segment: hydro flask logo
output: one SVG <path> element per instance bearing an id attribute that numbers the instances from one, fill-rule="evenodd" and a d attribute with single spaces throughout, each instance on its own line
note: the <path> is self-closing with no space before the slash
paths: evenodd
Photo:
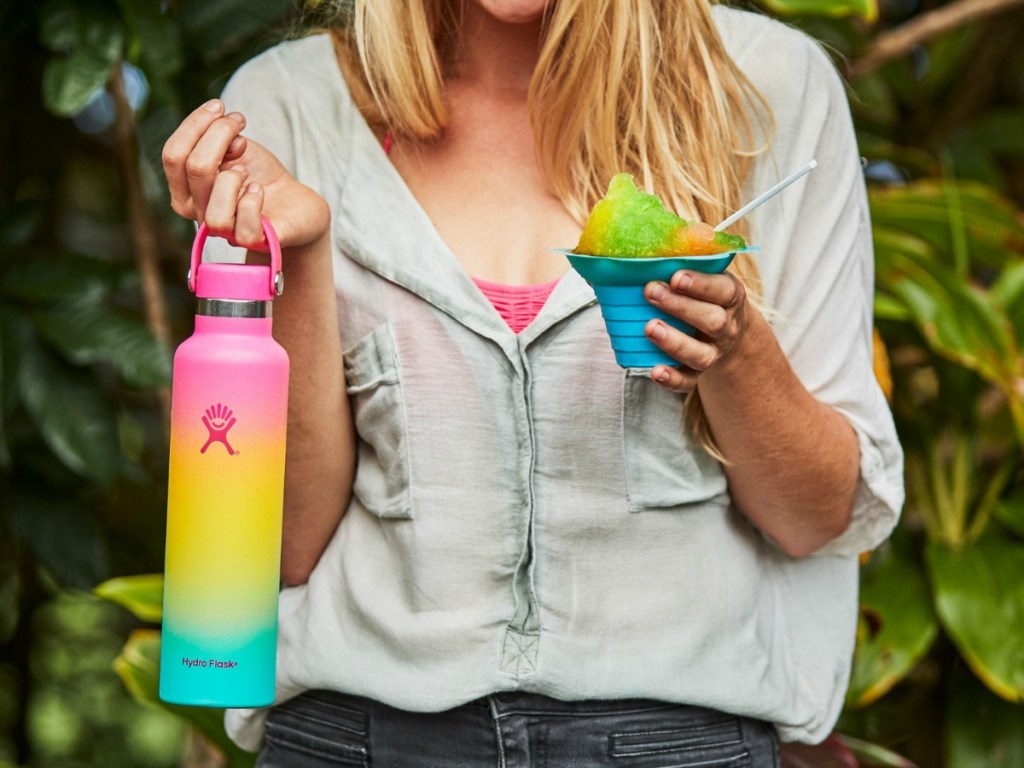
<path id="1" fill-rule="evenodd" d="M 228 442 L 227 433 L 236 422 L 231 409 L 218 403 L 206 409 L 202 422 L 208 430 L 209 436 L 206 442 L 201 449 L 201 454 L 205 454 L 212 443 L 219 442 L 225 446 L 229 455 L 234 455 L 236 453 Z"/>

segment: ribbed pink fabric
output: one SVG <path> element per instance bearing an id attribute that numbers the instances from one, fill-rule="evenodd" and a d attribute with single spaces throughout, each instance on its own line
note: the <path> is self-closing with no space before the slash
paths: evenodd
<path id="1" fill-rule="evenodd" d="M 473 277 L 473 281 L 515 333 L 521 332 L 537 316 L 558 281 L 543 284 L 519 286 L 496 283 Z"/>

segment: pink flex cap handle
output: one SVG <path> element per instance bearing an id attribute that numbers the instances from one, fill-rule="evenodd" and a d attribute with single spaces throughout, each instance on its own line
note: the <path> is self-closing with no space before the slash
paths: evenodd
<path id="1" fill-rule="evenodd" d="M 269 291 L 271 295 L 280 296 L 283 292 L 283 280 L 281 247 L 275 231 L 267 218 L 264 215 L 261 219 L 262 229 L 267 242 L 271 258 Z M 206 222 L 199 225 L 191 250 L 190 266 L 187 277 L 189 290 L 195 294 L 198 267 L 202 259 L 202 255 L 209 232 Z"/>

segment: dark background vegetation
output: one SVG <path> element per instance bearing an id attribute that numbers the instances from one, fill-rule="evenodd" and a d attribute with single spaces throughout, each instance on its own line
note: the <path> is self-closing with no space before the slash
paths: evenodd
<path id="1" fill-rule="evenodd" d="M 217 712 L 168 711 L 152 703 L 160 582 L 111 578 L 159 572 L 162 566 L 167 445 L 165 414 L 171 349 L 191 331 L 192 302 L 183 281 L 192 228 L 171 214 L 159 162 L 160 146 L 186 112 L 215 95 L 237 65 L 293 30 L 301 10 L 290 0 L 52 0 L 4 6 L 0 13 L 0 485 L 0 765 L 58 768 L 247 764 L 244 756 L 223 748 Z M 848 703 L 836 737 L 818 751 L 791 751 L 791 766 L 900 765 L 896 752 L 923 766 L 1021 768 L 1024 756 L 1024 357 L 1024 6 L 1008 0 L 995 13 L 974 0 L 885 0 L 879 9 L 869 0 L 774 0 L 755 9 L 782 17 L 824 41 L 847 78 L 871 191 L 878 267 L 877 323 L 881 336 L 875 368 L 889 391 L 907 458 L 908 505 L 894 540 L 863 562 L 859 643 Z"/>

